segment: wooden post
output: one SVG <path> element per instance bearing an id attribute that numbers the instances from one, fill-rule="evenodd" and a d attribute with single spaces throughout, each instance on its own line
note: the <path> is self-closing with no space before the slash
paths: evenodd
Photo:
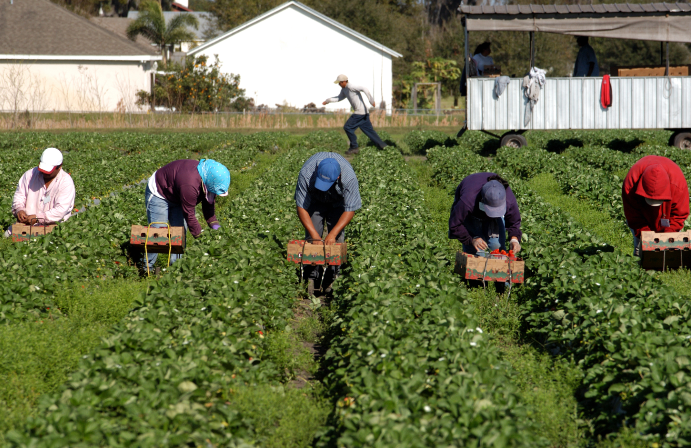
<path id="1" fill-rule="evenodd" d="M 155 68 L 151 75 L 151 87 L 152 101 L 151 105 L 152 113 L 155 113 L 155 81 L 156 71 Z"/>
<path id="2" fill-rule="evenodd" d="M 530 66 L 531 70 L 534 67 L 535 63 L 535 51 L 534 32 L 532 31 L 528 34 L 530 34 Z"/>
<path id="3" fill-rule="evenodd" d="M 413 112 L 416 113 L 417 111 L 417 83 L 414 83 L 411 96 L 411 100 L 413 104 Z"/>
<path id="4" fill-rule="evenodd" d="M 436 109 L 437 115 L 438 117 L 441 111 L 441 82 L 438 82 L 437 85 L 435 102 L 436 104 Z"/>

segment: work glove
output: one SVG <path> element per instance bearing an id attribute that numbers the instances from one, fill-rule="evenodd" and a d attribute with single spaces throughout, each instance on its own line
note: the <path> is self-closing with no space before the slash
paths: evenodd
<path id="1" fill-rule="evenodd" d="M 514 255 L 519 253 L 521 249 L 521 246 L 518 240 L 514 239 L 513 238 L 510 242 L 510 249 L 513 251 Z"/>
<path id="2" fill-rule="evenodd" d="M 213 221 L 215 222 L 210 223 L 210 228 L 213 230 L 217 230 L 221 228 L 221 226 L 219 222 L 217 221 Z"/>

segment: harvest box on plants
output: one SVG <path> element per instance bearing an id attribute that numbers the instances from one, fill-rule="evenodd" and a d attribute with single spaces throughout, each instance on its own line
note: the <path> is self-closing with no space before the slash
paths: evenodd
<path id="1" fill-rule="evenodd" d="M 287 256 L 287 260 L 296 263 L 301 263 L 309 265 L 325 265 L 325 258 L 328 265 L 341 265 L 345 263 L 347 259 L 347 247 L 346 243 L 337 243 L 332 245 L 314 244 L 301 240 L 292 240 L 288 243 Z"/>
<path id="2" fill-rule="evenodd" d="M 144 250 L 145 246 L 148 253 L 169 253 L 169 247 L 172 254 L 180 254 L 184 253 L 186 232 L 184 227 L 157 228 L 137 225 L 132 225 L 131 229 L 130 244 L 133 248 Z"/>
<path id="3" fill-rule="evenodd" d="M 641 268 L 653 270 L 675 269 L 686 266 L 691 266 L 691 232 L 678 232 L 658 233 L 650 231 L 643 231 L 641 234 Z"/>
<path id="4" fill-rule="evenodd" d="M 27 241 L 32 238 L 45 235 L 52 232 L 56 225 L 34 225 L 30 226 L 25 224 L 16 223 L 12 225 L 12 241 L 17 242 Z"/>
<path id="5" fill-rule="evenodd" d="M 456 255 L 456 262 L 454 271 L 458 274 L 469 280 L 483 280 L 483 272 L 485 281 L 492 281 L 520 283 L 524 283 L 524 274 L 525 264 L 523 260 L 519 259 L 512 260 L 507 257 L 500 256 L 495 259 L 493 255 L 488 258 L 469 254 L 459 251 Z"/>

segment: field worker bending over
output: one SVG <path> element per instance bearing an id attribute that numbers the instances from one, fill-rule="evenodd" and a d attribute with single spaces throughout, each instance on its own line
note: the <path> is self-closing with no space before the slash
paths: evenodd
<path id="1" fill-rule="evenodd" d="M 149 180 L 145 194 L 145 198 L 148 223 L 159 222 L 168 223 L 172 226 L 188 228 L 194 238 L 199 237 L 202 232 L 202 228 L 195 215 L 195 206 L 201 202 L 204 217 L 210 228 L 215 231 L 221 227 L 215 216 L 215 196 L 227 196 L 231 180 L 229 170 L 222 164 L 211 159 L 191 160 L 185 159 L 171 162 L 153 173 Z M 157 258 L 157 254 L 148 254 L 148 265 L 149 269 L 153 268 Z M 171 264 L 182 255 L 176 254 L 171 254 Z M 152 227 L 165 227 L 165 225 L 153 225 Z M 147 272 L 145 267 L 142 274 Z"/>
<path id="2" fill-rule="evenodd" d="M 510 238 L 510 249 L 516 254 L 520 251 L 521 229 L 521 219 L 516 199 L 507 181 L 494 173 L 488 172 L 483 172 L 470 175 L 463 179 L 456 190 L 449 221 L 449 239 L 459 239 L 463 245 L 463 251 L 470 254 L 475 254 L 480 251 L 506 250 L 505 244 L 507 230 Z"/>
<path id="3" fill-rule="evenodd" d="M 353 113 L 349 118 L 344 126 L 344 129 L 350 142 L 349 149 L 345 154 L 357 154 L 359 150 L 357 139 L 355 131 L 358 127 L 374 142 L 379 149 L 383 149 L 388 145 L 378 136 L 371 123 L 369 113 L 366 105 L 362 97 L 362 92 L 366 95 L 372 107 L 376 107 L 375 101 L 367 88 L 350 83 L 346 75 L 340 74 L 335 82 L 341 87 L 341 91 L 337 97 L 329 98 L 322 103 L 324 105 L 334 102 L 339 102 L 347 98 L 351 105 Z"/>
<path id="4" fill-rule="evenodd" d="M 74 183 L 70 175 L 62 170 L 63 156 L 57 148 L 47 148 L 42 154 L 39 165 L 25 172 L 20 179 L 13 198 L 12 211 L 19 223 L 28 224 L 36 223 L 47 224 L 62 222 L 68 220 L 74 207 L 75 195 L 76 195 Z M 11 235 L 11 226 L 5 234 L 7 238 Z"/>
<path id="5" fill-rule="evenodd" d="M 347 160 L 337 153 L 319 152 L 308 159 L 299 172 L 295 194 L 298 217 L 305 229 L 305 238 L 310 242 L 321 242 L 325 222 L 329 231 L 324 244 L 344 243 L 344 230 L 353 217 L 355 211 L 362 207 L 357 177 L 352 167 Z M 304 266 L 304 276 L 308 283 L 308 292 L 312 296 L 322 274 L 322 267 Z M 338 273 L 338 266 L 329 266 L 323 276 L 321 284 L 325 293 L 330 293 L 332 284 Z"/>
<path id="6" fill-rule="evenodd" d="M 641 159 L 633 165 L 625 178 L 622 188 L 622 197 L 625 217 L 628 225 L 633 235 L 634 255 L 639 255 L 641 231 L 668 232 L 678 232 L 682 230 L 684 222 L 689 215 L 689 195 L 687 182 L 679 166 L 671 160 L 661 156 L 649 155 Z"/>

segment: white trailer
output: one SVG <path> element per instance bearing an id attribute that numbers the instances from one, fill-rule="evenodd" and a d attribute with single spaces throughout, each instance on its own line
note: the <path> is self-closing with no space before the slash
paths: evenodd
<path id="1" fill-rule="evenodd" d="M 586 77 L 547 78 L 529 121 L 525 122 L 525 106 L 528 100 L 524 94 L 521 78 L 511 79 L 502 95 L 497 97 L 494 91 L 495 78 L 467 77 L 466 123 L 459 136 L 468 129 L 487 132 L 509 130 L 500 137 L 502 146 L 520 147 L 528 143 L 522 133 L 528 130 L 593 129 L 665 129 L 675 131 L 670 141 L 677 147 L 691 149 L 691 76 L 664 76 L 660 77 L 611 77 L 612 103 L 608 108 L 602 107 L 600 100 L 602 77 Z M 466 39 L 466 60 L 468 60 L 468 31 L 525 31 L 531 33 L 531 68 L 534 63 L 533 33 L 538 31 L 574 35 L 628 39 L 691 43 L 691 5 L 684 3 L 646 4 L 550 5 L 460 6 Z"/>

